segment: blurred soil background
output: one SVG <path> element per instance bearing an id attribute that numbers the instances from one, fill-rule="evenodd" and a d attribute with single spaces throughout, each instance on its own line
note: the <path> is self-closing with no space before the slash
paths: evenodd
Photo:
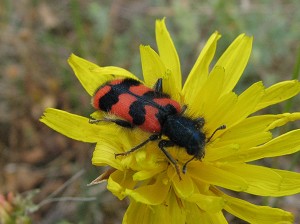
<path id="1" fill-rule="evenodd" d="M 89 96 L 79 83 L 67 63 L 67 59 L 72 52 L 101 66 L 112 65 L 126 68 L 141 78 L 141 68 L 139 54 L 139 44 L 150 45 L 156 49 L 155 40 L 155 19 L 167 17 L 166 24 L 173 38 L 181 59 L 183 74 L 187 75 L 196 58 L 208 37 L 216 30 L 223 34 L 218 46 L 217 58 L 237 35 L 244 32 L 255 37 L 251 59 L 243 77 L 236 90 L 240 92 L 258 80 L 263 80 L 267 87 L 276 82 L 291 79 L 298 69 L 297 55 L 300 50 L 300 1 L 296 0 L 253 1 L 247 0 L 234 1 L 158 0 L 150 1 L 128 0 L 50 0 L 0 0 L 0 190 L 0 194 L 11 192 L 22 194 L 24 208 L 31 208 L 29 215 L 33 223 L 49 224 L 54 223 L 120 223 L 128 202 L 118 200 L 107 191 L 104 184 L 89 187 L 85 186 L 98 176 L 103 168 L 90 165 L 94 145 L 77 142 L 59 134 L 38 121 L 46 107 L 54 107 L 85 116 L 92 113 Z M 256 197 L 246 194 L 237 194 L 237 196 L 257 204 L 276 206 L 294 213 L 299 223 L 300 211 L 299 195 L 291 196 L 278 199 Z M 298 155 L 260 161 L 260 164 L 300 172 Z M 290 111 L 300 111 L 300 97 L 298 94 L 289 106 L 285 103 L 265 109 L 264 113 L 280 113 Z M 277 132 L 299 128 L 299 123 L 287 125 Z M 244 222 L 228 215 L 228 223 L 244 223 Z"/>

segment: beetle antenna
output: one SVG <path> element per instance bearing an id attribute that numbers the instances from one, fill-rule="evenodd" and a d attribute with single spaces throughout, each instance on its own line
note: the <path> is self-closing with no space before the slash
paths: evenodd
<path id="1" fill-rule="evenodd" d="M 226 129 L 226 125 L 221 125 L 221 126 L 217 128 L 207 140 L 206 143 L 208 143 L 210 141 L 217 131 L 221 130 Z"/>

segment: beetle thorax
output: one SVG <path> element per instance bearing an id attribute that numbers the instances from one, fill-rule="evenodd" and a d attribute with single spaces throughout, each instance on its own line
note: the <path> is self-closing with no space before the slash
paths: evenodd
<path id="1" fill-rule="evenodd" d="M 188 154 L 194 156 L 199 159 L 204 156 L 204 151 L 206 136 L 204 134 L 196 121 L 187 117 L 177 114 L 175 115 L 169 115 L 165 121 L 162 128 L 162 134 L 166 135 L 169 139 L 177 145 L 185 148 Z"/>

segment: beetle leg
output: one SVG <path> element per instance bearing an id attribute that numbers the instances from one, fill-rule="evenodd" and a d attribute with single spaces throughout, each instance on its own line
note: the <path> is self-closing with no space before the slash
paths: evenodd
<path id="1" fill-rule="evenodd" d="M 135 151 L 148 143 L 148 142 L 157 140 L 158 139 L 161 137 L 159 134 L 155 134 L 153 135 L 152 135 L 146 140 L 133 148 L 128 151 L 121 153 L 115 153 L 115 159 L 118 156 L 125 156 Z"/>
<path id="2" fill-rule="evenodd" d="M 179 115 L 183 115 L 187 109 L 188 106 L 187 105 L 183 105 L 179 114 Z"/>
<path id="3" fill-rule="evenodd" d="M 153 88 L 156 93 L 160 93 L 160 95 L 163 91 L 162 80 L 162 78 L 159 78 L 156 83 L 155 82 L 154 88 Z"/>
<path id="4" fill-rule="evenodd" d="M 194 156 L 190 159 L 183 165 L 182 172 L 185 174 L 187 170 L 187 164 L 196 158 L 198 157 L 196 155 Z"/>
<path id="5" fill-rule="evenodd" d="M 113 119 L 106 118 L 102 119 L 97 119 L 93 120 L 95 119 L 91 119 L 90 118 L 89 123 L 93 124 L 98 123 L 103 121 L 106 122 L 112 122 L 120 126 L 127 128 L 132 128 L 134 127 L 133 124 L 132 124 L 129 122 L 124 120 L 118 119 Z"/>
<path id="6" fill-rule="evenodd" d="M 182 180 L 179 169 L 177 162 L 165 148 L 166 147 L 171 147 L 175 145 L 175 143 L 169 140 L 161 140 L 158 145 L 159 147 L 169 160 L 175 167 L 175 169 L 178 175 L 180 180 Z"/>

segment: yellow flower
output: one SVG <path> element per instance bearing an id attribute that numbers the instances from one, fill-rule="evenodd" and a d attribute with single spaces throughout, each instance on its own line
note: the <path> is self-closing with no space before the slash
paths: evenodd
<path id="1" fill-rule="evenodd" d="M 111 167 L 94 182 L 100 182 L 107 179 L 107 188 L 120 199 L 129 197 L 130 204 L 122 223 L 227 223 L 223 214 L 224 210 L 250 223 L 293 223 L 293 214 L 282 210 L 265 206 L 258 206 L 225 194 L 221 189 L 223 188 L 239 192 L 244 192 L 255 195 L 276 197 L 300 193 L 300 174 L 293 172 L 269 168 L 247 163 L 260 159 L 290 154 L 300 150 L 300 130 L 294 130 L 274 138 L 270 130 L 300 118 L 300 113 L 293 113 L 258 115 L 251 115 L 261 109 L 293 97 L 300 92 L 300 83 L 295 80 L 281 82 L 267 88 L 260 82 L 255 83 L 238 96 L 233 91 L 248 61 L 251 52 L 252 38 L 243 34 L 237 37 L 211 69 L 209 67 L 214 55 L 220 35 L 218 32 L 213 33 L 205 45 L 182 88 L 181 73 L 179 58 L 163 19 L 156 23 L 156 37 L 159 54 L 148 46 L 140 46 L 142 66 L 145 85 L 152 87 L 158 78 L 163 78 L 163 90 L 182 105 L 187 105 L 186 115 L 192 118 L 202 117 L 205 119 L 204 132 L 207 138 L 221 125 L 226 125 L 226 129 L 218 131 L 206 145 L 204 158 L 200 161 L 195 159 L 188 164 L 186 175 L 181 173 L 182 181 L 178 176 L 174 167 L 158 147 L 156 142 L 150 142 L 143 147 L 127 156 L 115 158 L 115 153 L 128 151 L 147 139 L 151 134 L 136 128 L 129 130 L 108 122 L 101 122 L 91 125 L 88 118 L 83 117 L 55 109 L 47 109 L 41 121 L 55 130 L 73 139 L 97 144 L 92 159 L 94 165 Z M 133 74 L 121 68 L 115 67 L 101 67 L 71 54 L 69 62 L 79 80 L 88 93 L 92 96 L 98 87 L 109 80 L 127 77 L 137 79 Z M 181 168 L 190 157 L 184 148 L 171 147 L 167 149 L 176 160 Z M 90 116 L 96 119 L 100 119 L 108 115 L 97 110 Z"/>

